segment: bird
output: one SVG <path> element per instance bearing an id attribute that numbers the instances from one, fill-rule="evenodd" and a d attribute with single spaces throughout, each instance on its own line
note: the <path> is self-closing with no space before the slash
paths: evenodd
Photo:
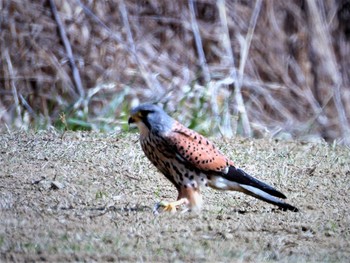
<path id="1" fill-rule="evenodd" d="M 286 199 L 285 195 L 271 186 L 253 177 L 243 170 L 239 168 L 216 147 L 214 143 L 195 131 L 186 127 L 166 113 L 158 104 L 145 103 L 131 109 L 128 121 L 129 126 L 136 125 L 139 131 L 139 139 L 143 152 L 154 166 L 174 185 L 178 192 L 178 199 L 172 202 L 162 201 L 155 205 L 153 211 L 156 215 L 161 211 L 176 212 L 180 207 L 185 206 L 184 211 L 195 211 L 200 212 L 203 205 L 203 199 L 201 191 L 204 187 L 208 187 L 218 190 L 238 191 L 276 206 L 283 211 L 289 210 L 297 213 L 297 208 L 281 200 Z"/>

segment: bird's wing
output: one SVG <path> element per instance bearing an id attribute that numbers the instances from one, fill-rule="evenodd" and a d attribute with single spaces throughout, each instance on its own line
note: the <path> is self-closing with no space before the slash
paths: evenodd
<path id="1" fill-rule="evenodd" d="M 203 136 L 196 132 L 187 128 L 178 122 L 175 122 L 172 130 L 165 135 L 164 138 L 165 142 L 175 151 L 177 157 L 180 161 L 185 162 L 193 167 L 197 169 L 206 171 L 223 172 L 227 173 L 229 165 L 234 165 L 214 146 L 215 145 Z"/>

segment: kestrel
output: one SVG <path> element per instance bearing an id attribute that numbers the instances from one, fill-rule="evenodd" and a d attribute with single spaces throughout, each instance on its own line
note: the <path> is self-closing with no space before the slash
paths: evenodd
<path id="1" fill-rule="evenodd" d="M 129 124 L 136 123 L 140 133 L 140 144 L 145 154 L 148 158 L 157 168 L 176 188 L 178 192 L 178 196 L 177 201 L 171 202 L 160 202 L 154 209 L 155 214 L 162 206 L 164 211 L 170 211 L 175 212 L 179 206 L 186 205 L 189 210 L 194 211 L 199 211 L 202 206 L 202 198 L 200 188 L 208 186 L 215 189 L 237 191 L 241 192 L 277 206 L 283 210 L 289 210 L 297 212 L 297 208 L 280 200 L 286 198 L 286 196 L 269 185 L 254 178 L 242 170 L 236 167 L 233 162 L 220 152 L 213 143 L 200 134 L 186 127 L 171 117 L 159 106 L 152 104 L 143 104 L 131 110 L 131 115 L 128 121 Z"/>

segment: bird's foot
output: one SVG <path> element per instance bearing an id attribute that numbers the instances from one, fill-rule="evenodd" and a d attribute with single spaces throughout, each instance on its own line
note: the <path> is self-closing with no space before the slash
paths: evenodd
<path id="1" fill-rule="evenodd" d="M 162 211 L 167 212 L 175 213 L 177 211 L 177 207 L 178 207 L 184 204 L 188 204 L 188 200 L 185 198 L 183 198 L 179 200 L 173 202 L 161 201 L 156 204 L 153 209 L 153 214 L 158 215 L 159 213 L 159 209 L 163 208 L 162 209 Z"/>
<path id="2" fill-rule="evenodd" d="M 177 209 L 176 206 L 177 205 L 174 205 L 175 202 L 160 201 L 154 206 L 153 211 L 154 214 L 159 214 L 159 211 L 162 207 L 162 211 L 170 212 L 175 213 Z"/>

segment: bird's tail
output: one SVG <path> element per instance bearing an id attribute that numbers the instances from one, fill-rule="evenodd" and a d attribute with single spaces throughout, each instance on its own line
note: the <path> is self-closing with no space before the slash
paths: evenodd
<path id="1" fill-rule="evenodd" d="M 261 200 L 277 206 L 283 210 L 290 210 L 294 212 L 298 212 L 298 208 L 295 207 L 279 199 L 280 198 L 285 199 L 286 197 L 285 195 L 267 184 L 254 178 L 242 170 L 234 167 L 235 166 L 230 166 L 228 173 L 223 176 L 224 178 L 233 183 L 237 186 L 237 183 L 239 187 L 235 189 Z"/>

